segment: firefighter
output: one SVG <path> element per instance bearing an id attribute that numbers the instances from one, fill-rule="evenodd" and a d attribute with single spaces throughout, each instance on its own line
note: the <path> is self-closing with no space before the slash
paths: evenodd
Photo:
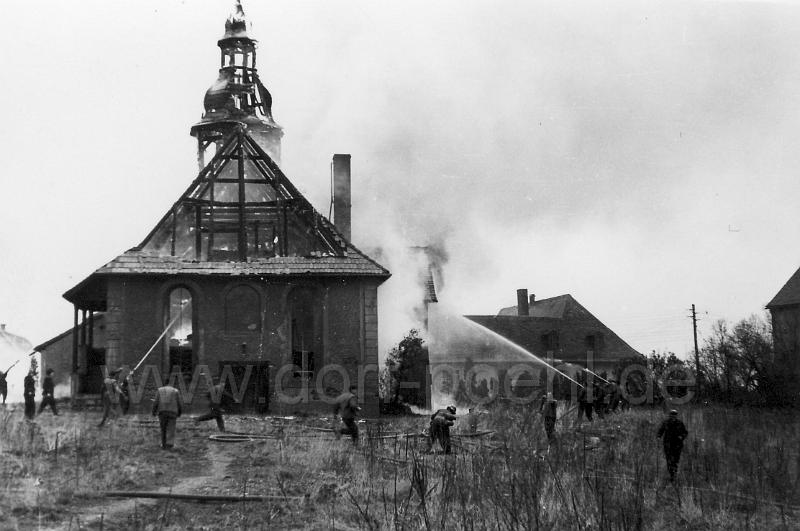
<path id="1" fill-rule="evenodd" d="M 605 393 L 602 387 L 596 382 L 594 383 L 593 394 L 594 402 L 593 406 L 595 411 L 597 415 L 601 420 L 604 419 L 604 409 Z"/>
<path id="2" fill-rule="evenodd" d="M 679 419 L 677 410 L 672 409 L 669 413 L 668 417 L 661 423 L 656 436 L 663 439 L 663 447 L 671 482 L 674 482 L 675 476 L 677 471 L 684 440 L 688 435 L 688 431 L 684 423 Z"/>
<path id="3" fill-rule="evenodd" d="M 46 370 L 46 376 L 42 384 L 42 401 L 41 401 L 38 413 L 41 414 L 46 406 L 49 405 L 53 414 L 58 416 L 54 395 L 54 387 L 55 387 L 52 375 L 54 374 L 54 370 L 51 368 Z"/>
<path id="4" fill-rule="evenodd" d="M 549 440 L 552 439 L 555 429 L 557 414 L 556 416 L 557 408 L 557 403 L 553 396 L 553 392 L 548 392 L 543 396 L 539 411 L 543 414 L 545 431 Z"/>
<path id="5" fill-rule="evenodd" d="M 123 415 L 127 415 L 130 409 L 131 402 L 130 397 L 130 388 L 132 381 L 132 372 L 128 371 L 128 373 L 122 380 L 120 387 L 121 391 L 120 398 L 120 408 Z"/>
<path id="6" fill-rule="evenodd" d="M 343 392 L 336 400 L 334 412 L 334 417 L 340 417 L 344 427 L 335 426 L 333 431 L 337 438 L 340 438 L 342 434 L 348 434 L 352 437 L 353 445 L 358 445 L 359 431 L 356 422 L 356 415 L 361 409 L 358 405 L 358 400 L 356 395 L 358 388 L 356 385 L 351 385 L 348 392 Z"/>
<path id="7" fill-rule="evenodd" d="M 35 372 L 31 369 L 24 379 L 24 391 L 25 413 L 26 418 L 33 419 L 36 413 L 35 398 L 35 377 L 34 379 Z"/>
<path id="8" fill-rule="evenodd" d="M 226 398 L 230 396 L 225 391 L 225 387 L 223 383 L 217 383 L 209 387 L 208 394 L 207 394 L 209 401 L 209 412 L 195 418 L 195 423 L 203 422 L 213 419 L 215 420 L 219 431 L 224 433 L 225 429 L 222 407 L 224 397 Z"/>
<path id="9" fill-rule="evenodd" d="M 608 386 L 609 402 L 610 412 L 616 412 L 620 404 L 620 399 L 621 399 L 619 386 L 616 381 L 612 379 L 609 383 Z"/>
<path id="10" fill-rule="evenodd" d="M 120 400 L 123 392 L 118 380 L 121 369 L 116 369 L 108 374 L 108 375 L 103 381 L 103 385 L 101 389 L 101 401 L 103 405 L 103 416 L 98 427 L 102 427 L 110 416 L 115 418 L 120 415 Z"/>
<path id="11" fill-rule="evenodd" d="M 170 449 L 174 447 L 174 441 L 177 417 L 181 417 L 183 406 L 179 391 L 173 386 L 167 384 L 158 388 L 156 394 L 152 410 L 153 416 L 158 416 L 160 425 L 161 441 L 161 449 Z"/>
<path id="12" fill-rule="evenodd" d="M 431 417 L 430 428 L 429 450 L 430 452 L 437 441 L 441 444 L 445 454 L 451 454 L 451 445 L 449 428 L 453 425 L 456 418 L 456 407 L 451 405 L 444 409 L 437 410 Z"/>
<path id="13" fill-rule="evenodd" d="M 2 395 L 2 404 L 5 405 L 8 391 L 7 375 L 10 370 L 10 368 L 4 372 L 0 371 L 0 395 Z"/>
<path id="14" fill-rule="evenodd" d="M 588 398 L 588 387 L 582 387 L 578 395 L 578 410 L 577 423 L 580 424 L 582 420 L 584 413 L 589 422 L 592 422 L 592 402 Z"/>

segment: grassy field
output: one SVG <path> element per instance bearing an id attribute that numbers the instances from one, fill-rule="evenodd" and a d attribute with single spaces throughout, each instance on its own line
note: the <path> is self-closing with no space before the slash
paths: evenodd
<path id="1" fill-rule="evenodd" d="M 669 483 L 656 429 L 664 413 L 645 407 L 574 427 L 574 412 L 559 421 L 557 439 L 548 446 L 539 416 L 529 408 L 493 407 L 481 415 L 479 430 L 495 430 L 485 437 L 454 437 L 454 455 L 428 454 L 424 438 L 416 437 L 427 424 L 427 417 L 388 418 L 362 424 L 362 443 L 358 449 L 322 430 L 330 425 L 326 419 L 229 417 L 230 431 L 259 434 L 266 438 L 227 444 L 209 439 L 216 431 L 213 422 L 196 426 L 188 419 L 179 420 L 177 449 L 165 452 L 158 448 L 158 429 L 152 418 L 126 418 L 99 430 L 97 413 L 42 414 L 34 423 L 24 421 L 20 411 L 0 411 L 0 528 L 5 529 L 584 529 L 795 529 L 800 527 L 800 463 L 796 441 L 800 439 L 800 420 L 796 414 L 709 406 L 683 409 L 681 415 L 690 430 L 676 483 Z M 159 490 L 177 493 L 265 496 L 266 501 L 205 503 L 169 500 L 134 500 L 104 497 L 106 490 Z M 466 419 L 460 419 L 452 431 L 466 433 Z"/>

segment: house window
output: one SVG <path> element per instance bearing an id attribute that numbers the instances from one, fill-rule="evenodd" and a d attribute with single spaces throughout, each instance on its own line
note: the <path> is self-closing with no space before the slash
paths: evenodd
<path id="1" fill-rule="evenodd" d="M 194 340 L 192 295 L 186 287 L 177 287 L 170 292 L 168 300 L 167 323 L 167 336 L 169 348 L 169 367 L 170 371 L 177 366 L 185 378 L 191 378 L 194 367 Z"/>
<path id="2" fill-rule="evenodd" d="M 258 292 L 250 286 L 241 285 L 233 288 L 227 293 L 225 300 L 225 330 L 229 333 L 244 333 L 257 331 L 261 329 L 260 300 Z"/>
<path id="3" fill-rule="evenodd" d="M 321 345 L 320 320 L 317 315 L 318 307 L 314 290 L 307 288 L 297 288 L 290 293 L 289 302 L 291 333 L 291 354 L 292 362 L 296 367 L 294 375 L 298 377 L 312 378 L 315 370 L 315 357 L 319 356 Z"/>
<path id="4" fill-rule="evenodd" d="M 604 337 L 602 333 L 586 335 L 586 344 L 588 350 L 598 350 L 604 348 Z"/>
<path id="5" fill-rule="evenodd" d="M 556 351 L 559 347 L 559 337 L 557 331 L 554 330 L 542 335 L 541 339 L 543 347 L 548 351 Z"/>

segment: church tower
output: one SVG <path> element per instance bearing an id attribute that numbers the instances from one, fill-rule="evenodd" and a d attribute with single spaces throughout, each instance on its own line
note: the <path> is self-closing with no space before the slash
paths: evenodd
<path id="1" fill-rule="evenodd" d="M 246 19 L 240 0 L 236 0 L 234 12 L 226 19 L 224 36 L 217 42 L 221 52 L 219 77 L 207 91 L 204 98 L 204 113 L 200 121 L 192 127 L 190 133 L 198 140 L 198 162 L 201 169 L 205 166 L 206 159 L 213 155 L 221 145 L 222 140 L 238 127 L 244 125 L 249 134 L 276 163 L 280 164 L 282 129 L 274 120 L 272 114 L 272 97 L 259 78 L 256 66 L 256 41 L 248 36 Z M 207 156 L 209 148 L 213 149 Z"/>

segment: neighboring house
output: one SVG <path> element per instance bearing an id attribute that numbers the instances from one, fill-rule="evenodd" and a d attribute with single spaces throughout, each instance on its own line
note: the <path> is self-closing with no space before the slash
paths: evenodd
<path id="1" fill-rule="evenodd" d="M 507 395 L 511 393 L 520 378 L 543 386 L 547 367 L 539 360 L 544 360 L 574 378 L 586 367 L 606 378 L 617 377 L 621 366 L 628 360 L 641 359 L 641 355 L 568 294 L 538 301 L 524 289 L 518 291 L 518 305 L 501 309 L 498 315 L 476 315 L 458 316 L 435 313 L 431 315 L 431 360 L 435 382 L 440 373 L 449 372 L 449 378 L 467 379 L 467 373 L 472 372 L 478 383 L 482 381 L 493 394 Z"/>
<path id="2" fill-rule="evenodd" d="M 133 382 L 154 387 L 156 371 L 164 377 L 177 368 L 187 382 L 205 365 L 213 375 L 232 375 L 244 389 L 241 410 L 285 412 L 330 409 L 324 398 L 340 394 L 346 381 L 359 384 L 365 415 L 378 414 L 377 289 L 391 274 L 350 242 L 350 155 L 333 155 L 335 225 L 316 211 L 279 168 L 281 129 L 272 118 L 272 97 L 259 79 L 255 61 L 255 41 L 248 37 L 242 6 L 226 21 L 224 37 L 218 42 L 222 54 L 219 78 L 205 94 L 203 119 L 190 130 L 198 141 L 199 174 L 141 243 L 104 265 L 63 295 L 74 307 L 74 326 L 68 339 L 65 334 L 41 345 L 47 364 L 59 365 L 72 374 L 72 394 L 96 391 L 99 361 L 109 367 L 138 367 Z M 204 379 L 193 395 L 204 397 Z M 98 333 L 96 324 L 102 319 L 103 333 Z"/>
<path id="3" fill-rule="evenodd" d="M 788 280 L 766 307 L 771 312 L 774 347 L 777 360 L 796 376 L 800 376 L 800 268 Z"/>
<path id="4" fill-rule="evenodd" d="M 34 348 L 41 356 L 41 373 L 45 374 L 48 369 L 54 369 L 54 380 L 57 386 L 70 389 L 70 397 L 80 397 L 82 401 L 99 397 L 104 376 L 102 368 L 106 366 L 105 351 L 105 326 L 104 313 L 92 313 L 78 330 L 77 337 L 73 335 L 73 328 L 69 329 Z M 73 374 L 72 357 L 74 343 L 76 338 L 82 347 L 79 360 L 78 371 Z M 85 338 L 80 337 L 85 334 Z"/>

